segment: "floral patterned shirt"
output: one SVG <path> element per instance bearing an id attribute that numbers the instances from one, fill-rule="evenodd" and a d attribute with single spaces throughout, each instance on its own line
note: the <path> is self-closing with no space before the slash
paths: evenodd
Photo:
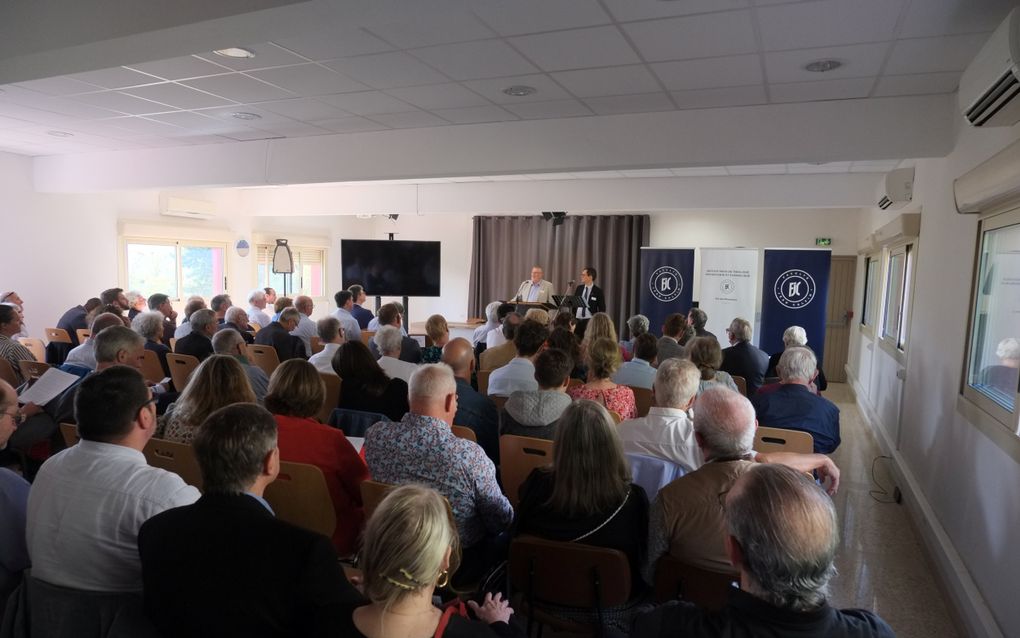
<path id="1" fill-rule="evenodd" d="M 631 388 L 619 384 L 614 388 L 606 390 L 589 389 L 586 385 L 569 388 L 567 392 L 572 399 L 588 399 L 604 405 L 607 410 L 616 412 L 625 420 L 637 417 L 635 397 Z"/>

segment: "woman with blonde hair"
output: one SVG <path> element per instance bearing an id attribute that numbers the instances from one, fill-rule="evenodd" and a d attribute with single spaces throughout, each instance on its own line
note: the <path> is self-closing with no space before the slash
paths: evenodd
<path id="1" fill-rule="evenodd" d="M 450 338 L 448 323 L 441 314 L 435 314 L 427 318 L 425 325 L 425 333 L 433 344 L 422 349 L 422 358 L 421 363 L 426 364 L 440 362 L 442 355 L 442 350 Z"/>
<path id="2" fill-rule="evenodd" d="M 202 423 L 209 414 L 222 407 L 235 403 L 257 403 L 256 397 L 252 389 L 245 371 L 239 362 L 232 357 L 224 355 L 211 355 L 201 363 L 191 376 L 186 386 L 176 401 L 169 406 L 156 436 L 171 441 L 190 444 Z"/>
<path id="3" fill-rule="evenodd" d="M 698 394 L 710 387 L 717 384 L 722 385 L 736 392 L 740 392 L 731 376 L 726 372 L 718 369 L 723 359 L 721 348 L 716 338 L 712 337 L 696 337 L 686 345 L 688 358 L 698 367 L 701 373 L 701 379 L 699 385 Z"/>
<path id="4" fill-rule="evenodd" d="M 272 374 L 265 399 L 265 407 L 273 414 L 278 426 L 278 444 L 281 460 L 315 465 L 322 471 L 332 500 L 337 521 L 332 540 L 339 556 L 351 556 L 357 551 L 357 540 L 364 521 L 360 483 L 370 478 L 366 464 L 341 430 L 320 423 L 314 418 L 325 401 L 325 385 L 315 365 L 301 359 L 291 359 L 280 364 Z"/>
<path id="5" fill-rule="evenodd" d="M 603 312 L 597 312 L 589 321 L 584 333 L 581 346 L 582 352 L 587 353 L 591 343 L 600 338 L 608 338 L 614 343 L 618 342 L 617 334 L 614 323 L 607 313 Z"/>
<path id="6" fill-rule="evenodd" d="M 446 585 L 459 564 L 459 540 L 455 522 L 443 497 L 431 488 L 415 485 L 405 485 L 394 489 L 384 499 L 367 524 L 359 564 L 363 571 L 363 590 L 370 603 L 352 608 L 349 616 L 345 615 L 338 635 L 359 638 L 446 636 L 452 638 L 482 636 L 523 636 L 523 632 L 507 624 L 514 610 L 499 596 L 487 595 L 481 606 L 471 600 L 468 605 L 480 621 L 474 621 L 458 613 L 458 607 L 450 607 L 444 612 L 433 604 L 433 591 Z"/>
<path id="7" fill-rule="evenodd" d="M 624 420 L 636 417 L 636 403 L 632 388 L 614 383 L 611 378 L 620 367 L 622 359 L 619 345 L 614 338 L 601 337 L 592 341 L 588 349 L 588 375 L 586 384 L 568 388 L 568 394 L 574 399 L 589 399 L 602 404 L 609 410 L 616 412 Z"/>

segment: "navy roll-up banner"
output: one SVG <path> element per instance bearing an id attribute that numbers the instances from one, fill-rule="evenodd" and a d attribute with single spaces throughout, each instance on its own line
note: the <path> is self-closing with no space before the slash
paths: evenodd
<path id="1" fill-rule="evenodd" d="M 650 332 L 659 334 L 665 318 L 670 314 L 676 312 L 686 313 L 692 305 L 694 266 L 694 249 L 679 249 L 641 248 L 641 282 L 640 313 L 648 317 L 650 324 Z"/>
<path id="2" fill-rule="evenodd" d="M 808 346 L 815 352 L 820 365 L 823 358 L 826 318 L 827 292 L 831 260 L 831 250 L 766 249 L 764 253 L 761 321 L 759 348 L 770 354 L 782 351 L 784 346 L 782 339 L 783 333 L 788 327 L 795 325 L 803 327 L 807 334 Z"/>

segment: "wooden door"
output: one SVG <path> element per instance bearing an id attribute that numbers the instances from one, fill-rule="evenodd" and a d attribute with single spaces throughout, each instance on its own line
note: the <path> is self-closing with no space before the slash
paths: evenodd
<path id="1" fill-rule="evenodd" d="M 826 328 L 824 350 L 825 354 L 822 368 L 827 380 L 831 382 L 846 382 L 845 366 L 848 360 L 853 301 L 857 256 L 832 256 L 831 261 L 830 276 L 828 292 Z"/>

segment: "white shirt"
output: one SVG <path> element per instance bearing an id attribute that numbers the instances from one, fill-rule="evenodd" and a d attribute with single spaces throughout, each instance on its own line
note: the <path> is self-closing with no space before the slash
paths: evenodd
<path id="1" fill-rule="evenodd" d="M 487 350 L 504 344 L 509 340 L 504 335 L 501 327 L 497 327 L 488 332 L 485 339 Z"/>
<path id="2" fill-rule="evenodd" d="M 583 306 L 576 310 L 576 317 L 582 319 L 591 317 L 591 313 L 589 312 L 587 304 L 591 294 L 592 286 L 584 286 L 584 287 L 580 296 L 584 302 Z"/>
<path id="3" fill-rule="evenodd" d="M 380 326 L 378 317 L 376 316 L 371 319 L 368 324 L 366 330 L 371 331 L 378 331 Z M 409 336 L 406 330 L 402 324 L 401 331 L 403 336 Z M 360 335 L 360 328 L 359 333 Z"/>
<path id="4" fill-rule="evenodd" d="M 258 324 L 261 329 L 265 327 L 272 321 L 267 313 L 253 305 L 248 308 L 247 312 L 249 323 L 253 323 Z"/>
<path id="5" fill-rule="evenodd" d="M 323 345 L 323 350 L 311 356 L 309 360 L 316 368 L 320 373 L 336 374 L 332 366 L 332 359 L 334 354 L 340 346 L 340 344 L 334 343 L 327 343 Z"/>
<path id="6" fill-rule="evenodd" d="M 310 357 L 312 353 L 311 344 L 311 336 L 317 336 L 317 331 L 316 324 L 306 315 L 300 314 L 299 324 L 289 333 L 293 336 L 299 337 L 305 345 L 306 357 Z"/>
<path id="7" fill-rule="evenodd" d="M 193 503 L 201 494 L 175 474 L 148 466 L 142 452 L 120 445 L 83 440 L 52 457 L 40 469 L 29 495 L 26 537 L 34 576 L 54 585 L 90 591 L 123 592 L 138 592 L 142 590 L 141 567 L 137 544 L 138 531 L 145 521 L 164 510 Z"/>
<path id="8" fill-rule="evenodd" d="M 695 439 L 693 423 L 684 410 L 672 408 L 651 407 L 647 416 L 623 421 L 617 427 L 617 431 L 622 441 L 625 452 L 652 456 L 670 461 L 683 467 L 685 471 L 690 472 L 700 467 L 703 463 L 702 455 Z"/>
<path id="9" fill-rule="evenodd" d="M 652 389 L 656 372 L 656 369 L 651 366 L 649 362 L 636 357 L 628 362 L 624 362 L 616 373 L 612 376 L 612 381 L 617 384 Z"/>
<path id="10" fill-rule="evenodd" d="M 333 314 L 340 322 L 344 332 L 343 333 L 345 340 L 350 341 L 356 341 L 361 340 L 361 332 L 360 325 L 355 317 L 348 311 L 342 308 L 338 308 Z"/>
<path id="11" fill-rule="evenodd" d="M 399 378 L 409 383 L 411 374 L 419 367 L 417 365 L 389 356 L 382 356 L 377 362 L 387 375 L 391 378 Z"/>
<path id="12" fill-rule="evenodd" d="M 69 351 L 64 363 L 85 367 L 94 371 L 97 367 L 97 362 L 95 357 L 94 342 L 91 336 L 89 339 Z"/>
<path id="13" fill-rule="evenodd" d="M 538 384 L 534 377 L 535 369 L 533 363 L 525 358 L 515 357 L 506 365 L 496 369 L 490 375 L 487 393 L 491 395 L 508 397 L 516 390 L 535 391 L 539 389 Z"/>
<path id="14" fill-rule="evenodd" d="M 189 321 L 185 321 L 179 324 L 175 330 L 174 338 L 178 340 L 186 336 L 192 332 L 192 325 Z"/>

